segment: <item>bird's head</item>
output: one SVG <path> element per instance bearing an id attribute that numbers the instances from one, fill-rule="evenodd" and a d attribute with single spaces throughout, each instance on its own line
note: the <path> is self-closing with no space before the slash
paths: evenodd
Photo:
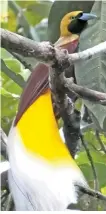
<path id="1" fill-rule="evenodd" d="M 60 26 L 60 36 L 63 37 L 70 36 L 72 34 L 80 34 L 85 27 L 87 23 L 88 20 L 96 18 L 96 15 L 88 13 L 84 13 L 83 11 L 75 11 L 71 12 L 65 15 L 62 20 Z"/>

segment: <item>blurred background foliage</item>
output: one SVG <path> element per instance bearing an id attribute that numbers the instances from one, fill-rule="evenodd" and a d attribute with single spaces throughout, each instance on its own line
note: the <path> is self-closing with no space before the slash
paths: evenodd
<path id="1" fill-rule="evenodd" d="M 58 28 L 61 17 L 72 9 L 76 7 L 90 11 L 94 2 L 88 3 L 88 5 L 83 1 L 79 3 L 78 2 L 64 1 L 48 1 L 42 1 L 38 0 L 32 1 L 27 1 L 9 0 L 8 3 L 8 10 L 1 18 L 1 27 L 34 40 L 39 41 L 49 40 L 53 42 L 58 38 L 59 33 Z M 102 193 L 106 195 L 106 136 L 101 132 L 98 137 L 94 126 L 86 121 L 82 120 L 81 126 L 84 136 L 85 142 L 91 154 L 95 169 L 96 173 L 96 177 L 95 177 L 92 169 L 91 164 L 83 147 L 81 146 L 79 151 L 76 157 L 77 162 L 84 174 L 89 184 L 93 188 L 95 188 L 95 181 L 98 189 L 102 191 Z M 8 135 L 9 130 L 18 108 L 19 99 L 22 92 L 22 88 L 11 79 L 7 74 L 3 66 L 1 69 L 1 84 L 2 82 L 1 91 L 1 125 L 4 132 Z M 7 67 L 17 75 L 22 77 L 23 81 L 27 80 L 31 72 L 27 69 L 16 59 L 10 53 L 3 49 L 1 49 L 1 56 Z M 106 205 L 99 203 L 96 206 L 95 210 L 106 210 Z M 82 111 L 83 107 L 83 103 L 79 99 L 76 104 L 77 108 Z M 31 60 L 27 59 L 27 62 L 31 64 L 33 68 L 38 62 L 34 59 Z M 61 120 L 58 125 L 61 126 Z M 4 0 L 0 2 L 3 4 Z M 49 22 L 47 21 L 49 16 Z M 48 22 L 49 24 L 49 30 L 48 27 Z"/>

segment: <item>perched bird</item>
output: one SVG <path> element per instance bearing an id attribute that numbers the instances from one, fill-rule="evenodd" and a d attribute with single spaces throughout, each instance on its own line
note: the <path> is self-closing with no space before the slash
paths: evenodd
<path id="1" fill-rule="evenodd" d="M 60 136 L 55 116 L 54 114 L 51 96 L 51 92 L 49 88 L 48 75 L 48 67 L 40 63 L 32 73 L 22 94 L 18 112 L 9 134 L 8 141 L 8 155 L 11 169 L 9 171 L 9 182 L 10 188 L 14 201 L 16 210 L 23 211 L 30 211 L 34 210 L 41 211 L 65 211 L 70 203 L 77 203 L 77 198 L 79 189 L 75 186 L 78 184 L 81 186 L 88 186 L 79 168 L 71 156 L 66 146 L 63 142 Z M 54 44 L 58 47 L 67 48 L 70 53 L 74 52 L 78 45 L 79 39 L 79 35 L 84 28 L 88 20 L 94 18 L 95 16 L 91 14 L 86 14 L 81 11 L 74 11 L 65 15 L 62 20 L 60 26 L 60 39 Z"/>

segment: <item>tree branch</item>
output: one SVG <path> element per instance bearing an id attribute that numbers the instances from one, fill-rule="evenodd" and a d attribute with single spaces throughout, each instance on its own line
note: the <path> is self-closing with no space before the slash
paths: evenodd
<path id="1" fill-rule="evenodd" d="M 104 93 L 97 91 L 87 88 L 77 85 L 74 83 L 72 78 L 68 78 L 64 77 L 64 87 L 66 87 L 69 91 L 73 91 L 79 95 L 79 97 L 80 97 L 87 100 L 98 103 L 102 105 L 106 105 L 106 93 Z"/>
<path id="2" fill-rule="evenodd" d="M 25 57 L 34 57 L 38 60 L 50 65 L 51 67 L 54 63 L 55 65 L 56 59 L 59 63 L 59 65 L 60 75 L 63 71 L 64 73 L 64 69 L 70 67 L 71 64 L 76 61 L 81 60 L 89 59 L 91 57 L 95 54 L 106 51 L 106 42 L 104 42 L 94 47 L 78 53 L 71 54 L 71 55 L 65 50 L 61 50 L 57 48 L 55 48 L 48 42 L 43 42 L 39 43 L 23 37 L 19 35 L 8 31 L 3 29 L 1 29 L 1 46 L 7 50 L 24 56 Z M 64 82 L 65 86 L 70 91 L 74 90 L 73 91 L 75 92 L 81 97 L 90 101 L 99 103 L 102 105 L 106 105 L 106 93 L 104 93 L 79 86 L 73 83 L 72 80 L 64 78 Z"/>
<path id="3" fill-rule="evenodd" d="M 1 68 L 2 72 L 3 72 L 17 84 L 22 88 L 24 88 L 24 87 L 26 83 L 21 75 L 17 74 L 16 74 L 11 70 L 7 67 L 3 60 L 1 58 Z"/>
<path id="4" fill-rule="evenodd" d="M 66 144 L 70 153 L 71 153 L 72 157 L 74 158 L 77 151 L 78 144 L 79 140 L 80 128 L 80 120 L 81 118 L 79 110 L 78 112 L 74 107 L 74 105 L 71 98 L 70 100 L 65 92 L 64 84 L 63 83 L 64 73 L 65 71 L 64 66 L 62 66 L 60 61 L 56 59 L 56 56 L 54 56 L 54 63 L 50 69 L 49 75 L 49 80 L 51 91 L 52 91 L 54 96 L 54 100 L 61 116 L 63 120 L 64 124 L 63 125 L 63 131 L 65 139 Z M 61 72 L 61 76 L 60 74 Z"/>
<path id="5" fill-rule="evenodd" d="M 49 63 L 53 61 L 54 54 L 53 56 L 54 49 L 50 44 L 49 42 L 43 42 L 39 43 L 19 35 L 3 29 L 1 29 L 1 47 L 6 49 L 6 50 L 14 52 L 19 54 L 25 57 L 34 57 L 39 60 L 44 62 L 45 63 L 49 62 Z"/>
<path id="6" fill-rule="evenodd" d="M 53 48 L 52 45 L 51 46 L 49 42 L 43 42 L 39 43 L 23 37 L 19 35 L 3 29 L 1 29 L 1 46 L 7 50 L 12 50 L 10 51 L 15 52 L 22 55 L 26 57 L 34 57 L 39 60 L 44 62 L 45 63 L 51 64 L 51 60 L 53 63 L 54 59 L 54 49 L 55 51 L 55 55 L 58 60 L 60 59 L 61 63 L 64 64 L 71 64 L 79 60 L 83 60 L 91 58 L 94 55 L 102 52 L 102 53 L 106 52 L 106 42 L 102 42 L 101 44 L 97 45 L 94 47 L 78 53 L 70 54 L 65 50 L 58 50 L 58 48 Z"/>
<path id="7" fill-rule="evenodd" d="M 99 53 L 105 53 L 106 55 L 106 41 L 104 42 L 103 42 L 91 48 L 85 50 L 81 52 L 75 53 L 69 55 L 69 59 L 71 62 L 75 62 L 81 60 L 86 60 L 91 58 L 95 55 Z"/>
<path id="8" fill-rule="evenodd" d="M 102 200 L 106 201 L 106 196 L 97 191 L 90 189 L 91 188 L 82 187 L 78 185 L 75 186 L 78 186 L 80 191 L 83 193 L 96 198 Z"/>

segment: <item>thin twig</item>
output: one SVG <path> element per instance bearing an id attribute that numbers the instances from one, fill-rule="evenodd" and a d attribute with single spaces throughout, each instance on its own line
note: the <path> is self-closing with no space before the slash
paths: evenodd
<path id="1" fill-rule="evenodd" d="M 79 189 L 81 192 L 90 196 L 92 196 L 98 199 L 106 201 L 106 196 L 97 191 L 94 190 L 86 187 L 81 187 L 83 186 L 75 185 L 79 187 Z"/>
<path id="2" fill-rule="evenodd" d="M 105 155 L 106 153 L 106 148 L 102 141 L 100 137 L 99 132 L 100 131 L 96 130 L 95 134 L 98 141 L 101 147 L 101 150 L 104 151 Z"/>
<path id="3" fill-rule="evenodd" d="M 85 142 L 84 141 L 83 135 L 81 133 L 80 135 L 80 136 L 82 143 L 83 147 L 84 146 L 86 153 L 91 165 L 94 177 L 94 189 L 97 190 L 98 188 L 98 182 L 96 170 L 94 164 L 92 157 L 88 148 Z"/>
<path id="4" fill-rule="evenodd" d="M 75 53 L 69 55 L 69 60 L 72 62 L 74 62 L 82 60 L 86 60 L 91 58 L 95 55 L 101 53 L 101 52 L 106 54 L 105 51 L 106 53 L 106 41 L 103 42 L 91 48 L 85 50 L 81 52 Z"/>
<path id="5" fill-rule="evenodd" d="M 7 67 L 3 60 L 1 58 L 1 68 L 2 72 L 3 72 L 17 84 L 22 88 L 24 88 L 24 87 L 26 83 L 21 75 L 17 74 L 16 74 L 11 70 Z"/>
<path id="6" fill-rule="evenodd" d="M 89 100 L 89 101 L 98 103 L 102 105 L 105 105 L 105 102 L 100 102 L 102 101 L 106 101 L 106 93 L 104 93 L 97 91 L 87 88 L 77 85 L 74 83 L 72 78 L 68 78 L 64 77 L 64 84 L 65 88 L 66 88 L 70 91 L 72 90 L 79 95 L 79 97 L 83 98 L 84 99 Z"/>

